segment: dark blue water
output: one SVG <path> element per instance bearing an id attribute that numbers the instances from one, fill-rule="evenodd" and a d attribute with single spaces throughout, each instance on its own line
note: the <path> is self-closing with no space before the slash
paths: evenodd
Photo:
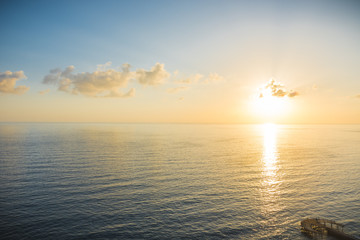
<path id="1" fill-rule="evenodd" d="M 360 126 L 353 126 L 237 125 L 118 124 L 10 124 L 2 123 L 0 130 L 0 239 L 309 239 L 300 232 L 299 221 L 309 217 L 328 218 L 345 224 L 345 230 L 360 238 Z"/>

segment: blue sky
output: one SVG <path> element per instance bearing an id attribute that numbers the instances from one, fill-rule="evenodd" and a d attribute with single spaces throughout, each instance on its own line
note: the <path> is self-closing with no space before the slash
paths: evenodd
<path id="1" fill-rule="evenodd" d="M 54 86 L 45 85 L 41 82 L 51 69 L 59 68 L 63 69 L 74 64 L 76 72 L 94 72 L 97 65 L 111 61 L 114 68 L 128 62 L 134 70 L 139 68 L 150 69 L 157 63 L 162 63 L 169 74 L 179 71 L 185 78 L 197 74 L 207 76 L 214 72 L 226 80 L 224 84 L 205 88 L 201 86 L 194 87 L 191 96 L 224 98 L 224 90 L 230 97 L 222 105 L 230 111 L 240 106 L 230 106 L 232 102 L 239 101 L 242 107 L 253 92 L 249 90 L 267 82 L 272 76 L 292 88 L 298 88 L 303 92 L 315 85 L 322 86 L 324 90 L 339 89 L 339 96 L 349 97 L 360 94 L 359 84 L 360 38 L 360 3 L 356 1 L 2 1 L 0 19 L 3 36 L 0 40 L 0 72 L 22 70 L 28 78 L 17 83 L 31 87 L 27 95 L 36 95 L 39 91 L 50 88 L 52 94 L 59 94 Z M 159 95 L 155 95 L 153 108 L 158 108 L 160 100 Z M 210 108 L 198 98 L 199 109 Z M 15 102 L 13 97 L 6 96 L 1 101 Z M 134 104 L 140 108 L 142 100 L 136 99 Z M 150 90 L 144 91 L 138 88 L 145 95 L 152 94 Z M 168 112 L 169 107 L 164 107 L 163 113 Z"/>
<path id="2" fill-rule="evenodd" d="M 206 54 L 212 57 L 222 57 L 221 52 L 226 55 L 228 50 L 224 46 L 239 44 L 234 50 L 240 54 L 247 40 L 252 41 L 251 36 L 256 34 L 265 39 L 260 41 L 269 41 L 276 54 L 278 48 L 277 44 L 282 44 L 299 30 L 293 27 L 301 20 L 306 28 L 307 19 L 320 36 L 313 36 L 321 41 L 321 28 L 326 24 L 331 28 L 342 31 L 345 26 L 355 30 L 359 27 L 360 4 L 355 1 L 3 1 L 3 10 L 1 16 L 1 28 L 5 35 L 0 41 L 3 57 L 0 63 L 3 68 L 10 68 L 35 67 L 35 62 L 45 67 L 64 66 L 75 63 L 87 65 L 104 63 L 108 61 L 131 62 L 137 61 L 141 64 L 153 64 L 148 62 L 180 59 L 175 54 L 182 54 L 187 58 L 186 52 L 192 52 L 192 58 Z"/>

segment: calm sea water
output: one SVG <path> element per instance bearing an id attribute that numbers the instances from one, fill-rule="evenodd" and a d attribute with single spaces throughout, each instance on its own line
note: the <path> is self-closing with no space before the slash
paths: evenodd
<path id="1" fill-rule="evenodd" d="M 299 222 L 304 218 L 313 217 L 327 218 L 344 223 L 348 232 L 360 237 L 360 126 L 262 125 L 119 124 L 11 124 L 1 123 L 0 131 L 0 239 L 309 239 L 300 232 Z"/>

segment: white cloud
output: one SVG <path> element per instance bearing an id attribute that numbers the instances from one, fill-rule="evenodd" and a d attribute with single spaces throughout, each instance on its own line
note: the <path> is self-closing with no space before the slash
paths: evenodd
<path id="1" fill-rule="evenodd" d="M 0 93 L 16 94 L 20 95 L 25 93 L 26 92 L 31 88 L 28 87 L 23 85 L 15 87 L 17 81 L 21 79 L 25 79 L 27 78 L 24 73 L 23 71 L 12 72 L 10 71 L 6 71 L 4 72 L 0 72 Z"/>
<path id="2" fill-rule="evenodd" d="M 135 94 L 135 88 L 131 88 L 127 93 L 123 93 L 118 90 L 126 87 L 131 79 L 136 79 L 141 85 L 158 85 L 164 83 L 166 79 L 170 77 L 170 75 L 164 68 L 164 64 L 157 63 L 148 71 L 144 69 L 139 69 L 135 71 L 130 71 L 130 64 L 123 64 L 122 68 L 119 70 L 110 69 L 111 61 L 104 64 L 97 65 L 97 71 L 93 72 L 74 73 L 75 66 L 69 66 L 64 70 L 59 69 L 59 68 L 51 70 L 49 74 L 44 77 L 43 82 L 45 84 L 53 84 L 57 86 L 59 91 L 62 91 L 73 94 L 80 94 L 91 97 L 133 97 Z"/>
<path id="3" fill-rule="evenodd" d="M 145 85 L 158 85 L 164 83 L 165 80 L 170 77 L 170 75 L 164 68 L 164 64 L 156 63 L 155 66 L 152 67 L 150 71 L 147 71 L 143 69 L 140 69 L 136 70 L 136 78 L 139 82 L 140 84 Z"/>
<path id="4" fill-rule="evenodd" d="M 44 76 L 43 83 L 48 84 L 54 84 L 58 86 L 58 90 L 74 94 L 80 94 L 91 97 L 131 97 L 135 95 L 135 90 L 131 89 L 128 93 L 123 94 L 119 92 L 119 88 L 124 88 L 127 86 L 128 82 L 134 75 L 134 73 L 130 71 L 130 65 L 124 64 L 121 71 L 114 70 L 112 69 L 104 70 L 104 66 L 108 67 L 111 63 L 107 63 L 100 66 L 100 68 L 98 64 L 98 69 L 102 68 L 103 70 L 98 70 L 94 72 L 73 73 L 74 69 L 74 66 L 68 66 L 65 70 L 57 69 L 51 70 L 49 75 Z"/>
<path id="5" fill-rule="evenodd" d="M 90 97 L 111 97 L 115 98 L 132 97 L 135 95 L 135 88 L 132 88 L 125 93 L 123 89 L 127 88 L 128 84 L 138 84 L 146 86 L 155 86 L 166 83 L 166 80 L 170 79 L 171 74 L 164 69 L 164 64 L 156 63 L 150 70 L 140 69 L 133 71 L 130 70 L 130 64 L 123 64 L 121 69 L 115 69 L 111 68 L 111 62 L 97 65 L 97 70 L 93 72 L 89 72 L 75 73 L 75 66 L 69 66 L 63 70 L 59 68 L 53 69 L 43 79 L 43 84 L 52 84 L 56 86 L 59 91 L 77 95 L 84 95 Z M 200 83 L 204 76 L 200 74 L 193 74 L 186 78 L 178 77 L 182 75 L 177 70 L 173 72 L 171 84 L 180 84 L 184 86 L 172 86 L 165 91 L 169 93 L 174 93 L 188 89 L 190 84 Z M 223 80 L 223 77 L 215 73 L 212 73 L 204 80 L 208 83 L 218 82 Z M 39 94 L 46 94 L 47 92 L 43 91 Z"/>
<path id="6" fill-rule="evenodd" d="M 287 90 L 284 86 L 284 85 L 279 82 L 277 82 L 273 79 L 270 79 L 269 81 L 261 91 L 259 95 L 260 98 L 264 97 L 264 95 L 270 94 L 271 96 L 278 97 L 283 97 L 287 96 L 290 97 L 294 97 L 299 95 L 299 92 L 292 90 Z"/>

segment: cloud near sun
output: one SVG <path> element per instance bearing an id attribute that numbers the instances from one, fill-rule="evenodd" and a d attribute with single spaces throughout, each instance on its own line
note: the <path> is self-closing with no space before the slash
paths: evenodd
<path id="1" fill-rule="evenodd" d="M 270 79 L 268 83 L 266 84 L 264 88 L 260 89 L 260 92 L 259 97 L 262 98 L 267 95 L 270 95 L 276 97 L 286 97 L 284 96 L 293 97 L 297 96 L 300 94 L 298 92 L 293 90 L 289 90 L 285 89 L 284 85 L 279 82 L 277 82 L 273 79 Z"/>
<path id="2" fill-rule="evenodd" d="M 12 72 L 10 71 L 6 71 L 4 72 L 0 72 L 0 93 L 11 94 L 16 94 L 20 95 L 23 94 L 29 90 L 29 87 L 23 85 L 15 87 L 17 81 L 21 79 L 25 79 L 27 78 L 24 73 L 23 71 Z"/>

